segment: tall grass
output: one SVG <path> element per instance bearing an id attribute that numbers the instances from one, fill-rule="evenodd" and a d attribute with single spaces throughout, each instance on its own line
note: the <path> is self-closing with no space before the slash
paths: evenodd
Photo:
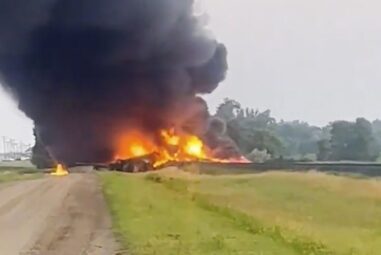
<path id="1" fill-rule="evenodd" d="M 195 174 L 178 171 L 165 171 L 141 175 L 103 174 L 105 193 L 114 215 L 116 229 L 132 254 L 285 254 L 326 255 L 330 254 L 347 255 L 363 255 L 378 254 L 381 249 L 381 183 L 375 179 L 359 179 L 315 173 L 288 173 L 276 172 L 261 174 L 212 176 Z"/>

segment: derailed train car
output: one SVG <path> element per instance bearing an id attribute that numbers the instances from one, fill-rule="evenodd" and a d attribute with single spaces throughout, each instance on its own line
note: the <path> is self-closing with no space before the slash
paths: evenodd
<path id="1" fill-rule="evenodd" d="M 154 170 L 154 163 L 156 159 L 156 155 L 154 154 L 150 154 L 144 156 L 131 158 L 129 159 L 120 159 L 113 162 L 108 165 L 109 170 L 115 171 L 130 172 L 130 173 L 145 172 Z"/>

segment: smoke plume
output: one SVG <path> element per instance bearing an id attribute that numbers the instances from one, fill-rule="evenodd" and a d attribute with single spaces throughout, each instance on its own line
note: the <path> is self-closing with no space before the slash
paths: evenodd
<path id="1" fill-rule="evenodd" d="M 198 94 L 211 93 L 225 77 L 227 67 L 225 47 L 214 39 L 203 23 L 203 19 L 193 13 L 193 0 L 11 0 L 1 0 L 0 6 L 0 75 L 2 83 L 19 103 L 19 108 L 34 121 L 38 136 L 56 160 L 68 163 L 88 161 L 102 161 L 109 160 L 113 152 L 112 140 L 114 135 L 126 128 L 135 127 L 153 134 L 160 129 L 186 122 L 186 118 L 192 115 L 192 109 L 200 105 Z"/>

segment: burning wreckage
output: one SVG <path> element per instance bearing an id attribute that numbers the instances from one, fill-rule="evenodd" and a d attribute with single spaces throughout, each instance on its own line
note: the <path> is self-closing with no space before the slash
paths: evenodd
<path id="1" fill-rule="evenodd" d="M 229 162 L 243 159 L 232 141 L 225 134 L 222 122 L 211 118 L 205 101 L 199 95 L 212 93 L 225 78 L 228 67 L 226 47 L 216 40 L 208 29 L 203 15 L 195 12 L 194 0 L 112 0 L 108 1 L 94 0 L 47 0 L 25 1 L 1 0 L 0 9 L 8 15 L 0 15 L 0 75 L 1 83 L 17 101 L 19 107 L 35 124 L 36 140 L 48 153 L 54 162 L 60 162 L 67 166 L 74 165 L 78 162 L 109 162 L 112 169 L 131 171 L 157 168 L 171 162 L 185 162 L 197 160 Z"/>
<path id="2" fill-rule="evenodd" d="M 82 163 L 82 165 L 94 165 L 95 169 L 103 168 L 107 168 L 111 170 L 127 172 L 144 172 L 162 168 L 167 166 L 180 165 L 191 162 L 213 162 L 226 163 L 249 162 L 244 157 L 240 155 L 234 143 L 230 140 L 225 138 L 225 143 L 223 148 L 220 144 L 223 142 L 218 142 L 219 146 L 213 150 L 206 146 L 204 142 L 196 136 L 187 134 L 177 135 L 173 129 L 167 131 L 163 130 L 160 132 L 161 144 L 160 146 L 152 142 L 148 138 L 136 131 L 132 132 L 118 140 L 119 146 L 114 160 L 109 163 Z"/>
<path id="3" fill-rule="evenodd" d="M 225 144 L 225 148 L 218 147 L 213 151 L 209 148 L 205 146 L 204 142 L 196 136 L 192 135 L 176 135 L 174 130 L 166 131 L 161 131 L 162 145 L 158 146 L 145 140 L 136 133 L 133 134 L 129 137 L 120 140 L 120 147 L 117 159 L 108 165 L 110 170 L 114 170 L 128 172 L 144 172 L 171 165 L 177 165 L 188 162 L 220 162 L 224 163 L 231 162 L 248 162 L 245 158 L 239 154 L 234 143 L 230 141 Z M 223 157 L 219 158 L 217 153 L 221 153 L 222 148 L 224 152 L 228 152 L 230 157 Z"/>

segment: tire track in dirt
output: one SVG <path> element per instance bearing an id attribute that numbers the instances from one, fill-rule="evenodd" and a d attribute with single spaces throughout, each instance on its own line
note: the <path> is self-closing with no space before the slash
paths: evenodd
<path id="1" fill-rule="evenodd" d="M 0 190 L 0 254 L 45 255 L 109 255 L 116 254 L 117 245 L 112 235 L 110 218 L 100 189 L 97 176 L 91 173 L 84 174 L 71 174 L 64 178 L 47 177 L 42 179 L 8 184 Z"/>

